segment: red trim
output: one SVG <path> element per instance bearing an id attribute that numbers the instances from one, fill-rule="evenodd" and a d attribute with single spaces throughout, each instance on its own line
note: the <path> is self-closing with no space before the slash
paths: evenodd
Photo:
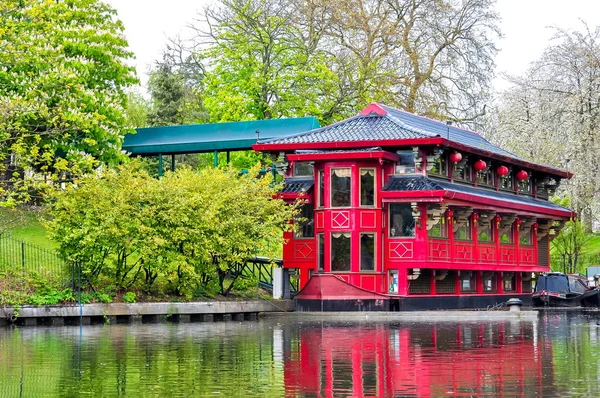
<path id="1" fill-rule="evenodd" d="M 293 193 L 279 193 L 274 195 L 273 198 L 277 198 L 285 200 L 291 200 L 302 199 L 306 201 L 306 203 L 312 203 L 312 197 L 308 195 L 307 196 L 307 192 L 295 192 Z"/>
<path id="2" fill-rule="evenodd" d="M 380 140 L 356 141 L 328 142 L 324 142 L 277 144 L 259 143 L 252 145 L 252 149 L 256 151 L 281 151 L 301 149 L 328 149 L 351 148 L 359 148 L 377 146 L 408 146 L 431 145 L 440 145 L 444 140 L 438 136 L 434 138 L 424 138 L 402 139 Z"/>
<path id="3" fill-rule="evenodd" d="M 385 116 L 388 112 L 381 107 L 378 103 L 372 102 L 365 108 L 360 112 L 361 115 L 366 116 L 370 115 L 370 114 L 374 113 L 380 116 Z"/>
<path id="4" fill-rule="evenodd" d="M 385 151 L 374 151 L 372 152 L 352 152 L 330 153 L 321 153 L 299 154 L 291 154 L 287 155 L 288 160 L 293 161 L 309 161 L 313 160 L 317 161 L 336 160 L 345 160 L 368 159 L 383 159 L 391 161 L 399 161 L 399 155 Z"/>

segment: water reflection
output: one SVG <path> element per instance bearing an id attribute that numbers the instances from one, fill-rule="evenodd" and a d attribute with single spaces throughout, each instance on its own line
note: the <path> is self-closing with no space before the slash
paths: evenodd
<path id="1" fill-rule="evenodd" d="M 288 318 L 269 319 L 257 322 L 174 325 L 123 325 L 87 327 L 0 329 L 0 397 L 81 396 L 166 396 L 177 397 L 225 395 L 231 396 L 382 397 L 408 396 L 423 397 L 449 396 L 594 396 L 600 367 L 598 312 L 578 313 L 560 312 L 545 314 L 533 322 L 468 322 L 408 323 L 346 320 L 331 322 L 301 320 Z"/>

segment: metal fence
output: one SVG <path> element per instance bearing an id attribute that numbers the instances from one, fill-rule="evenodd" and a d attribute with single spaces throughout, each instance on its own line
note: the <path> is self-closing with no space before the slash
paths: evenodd
<path id="1" fill-rule="evenodd" d="M 11 236 L 3 233 L 0 237 L 0 271 L 34 271 L 42 275 L 50 277 L 59 277 L 70 276 L 71 270 L 59 256 L 55 251 L 47 249 L 16 239 Z"/>

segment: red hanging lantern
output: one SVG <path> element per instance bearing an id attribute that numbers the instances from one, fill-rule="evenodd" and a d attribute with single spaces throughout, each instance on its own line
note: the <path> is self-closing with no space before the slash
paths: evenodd
<path id="1" fill-rule="evenodd" d="M 509 171 L 508 167 L 502 165 L 497 168 L 497 174 L 502 177 L 508 175 Z"/>
<path id="2" fill-rule="evenodd" d="M 521 181 L 523 181 L 527 179 L 528 177 L 528 173 L 526 171 L 522 170 L 516 174 L 516 178 Z"/>
<path id="3" fill-rule="evenodd" d="M 462 154 L 458 152 L 454 152 L 450 154 L 450 158 L 449 156 L 451 162 L 456 163 L 460 162 L 462 159 Z"/>
<path id="4" fill-rule="evenodd" d="M 484 170 L 487 166 L 486 162 L 482 160 L 477 160 L 479 161 L 475 162 L 474 167 L 477 172 L 480 172 Z"/>

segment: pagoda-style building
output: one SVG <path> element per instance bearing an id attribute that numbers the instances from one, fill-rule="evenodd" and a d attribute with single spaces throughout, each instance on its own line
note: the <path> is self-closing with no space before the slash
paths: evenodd
<path id="1" fill-rule="evenodd" d="M 527 304 L 531 302 L 532 277 L 535 273 L 549 271 L 549 244 L 560 228 L 575 213 L 547 200 L 562 178 L 571 178 L 566 170 L 527 161 L 490 143 L 477 133 L 373 102 L 358 115 L 332 125 L 285 137 L 258 142 L 253 149 L 270 154 L 275 160 L 276 170 L 286 178 L 281 197 L 289 201 L 303 200 L 302 222 L 295 234 L 287 233 L 283 256 L 283 267 L 296 270 L 301 289 L 296 297 L 298 311 L 439 309 L 444 308 L 483 308 L 500 304 L 513 297 L 521 298 Z"/>

